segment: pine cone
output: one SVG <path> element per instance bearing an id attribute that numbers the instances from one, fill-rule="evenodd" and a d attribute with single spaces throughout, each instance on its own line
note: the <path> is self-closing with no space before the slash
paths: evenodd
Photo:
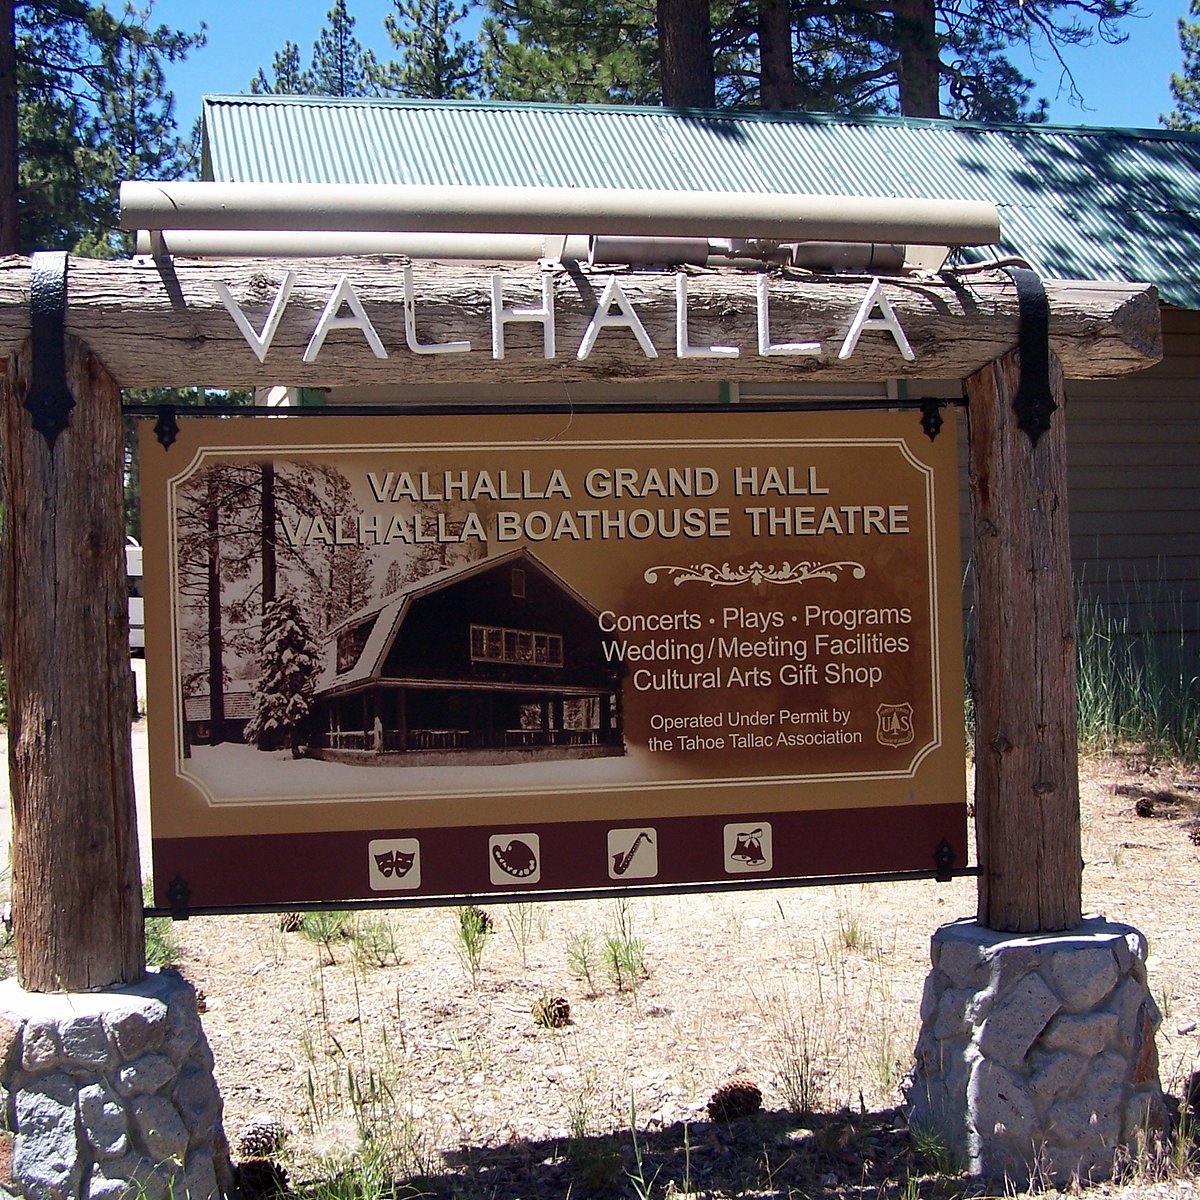
<path id="1" fill-rule="evenodd" d="M 729 1121 L 742 1117 L 752 1115 L 760 1110 L 762 1103 L 762 1094 L 760 1089 L 751 1079 L 741 1077 L 730 1080 L 720 1086 L 713 1094 L 707 1107 L 710 1118 L 715 1121 Z"/>
<path id="2" fill-rule="evenodd" d="M 535 1021 L 538 1025 L 548 1028 L 559 1028 L 570 1024 L 570 1006 L 568 1000 L 561 996 L 544 996 L 537 1000 L 532 1007 L 532 1014 Z"/>
<path id="3" fill-rule="evenodd" d="M 249 1159 L 267 1159 L 279 1153 L 286 1138 L 286 1129 L 282 1121 L 273 1115 L 260 1113 L 251 1116 L 238 1139 L 237 1148 L 239 1156 Z"/>
<path id="4" fill-rule="evenodd" d="M 272 1159 L 263 1157 L 253 1157 L 238 1162 L 236 1166 L 236 1181 L 242 1200 L 272 1200 L 288 1194 L 288 1173 L 282 1165 Z"/>
<path id="5" fill-rule="evenodd" d="M 1154 816 L 1155 812 L 1154 798 L 1147 796 L 1143 796 L 1137 799 L 1134 809 L 1137 816 L 1141 818 L 1149 818 Z"/>
<path id="6" fill-rule="evenodd" d="M 288 912 L 281 914 L 279 922 L 279 929 L 285 933 L 295 933 L 301 930 L 303 923 L 303 913 L 297 912 Z"/>

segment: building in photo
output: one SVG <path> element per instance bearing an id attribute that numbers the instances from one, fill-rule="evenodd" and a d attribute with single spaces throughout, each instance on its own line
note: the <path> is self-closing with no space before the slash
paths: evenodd
<path id="1" fill-rule="evenodd" d="M 325 644 L 326 661 L 317 689 L 310 752 L 317 757 L 357 762 L 436 764 L 455 761 L 502 763 L 541 758 L 582 758 L 624 754 L 621 695 L 622 665 L 607 660 L 595 608 L 525 549 L 452 567 L 420 579 L 331 629 Z"/>

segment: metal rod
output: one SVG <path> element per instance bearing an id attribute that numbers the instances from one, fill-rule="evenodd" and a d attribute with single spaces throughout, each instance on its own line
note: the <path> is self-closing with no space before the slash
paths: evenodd
<path id="1" fill-rule="evenodd" d="M 429 416 L 469 416 L 486 412 L 501 415 L 565 414 L 586 412 L 607 413 L 649 412 L 656 413 L 718 413 L 732 411 L 757 412 L 900 411 L 919 410 L 929 402 L 950 407 L 966 407 L 966 397 L 959 396 L 943 398 L 875 398 L 826 400 L 740 400 L 734 404 L 675 401 L 640 403 L 634 409 L 628 401 L 576 402 L 558 401 L 541 404 L 497 404 L 493 406 L 460 403 L 407 405 L 333 404 L 322 406 L 208 405 L 181 405 L 172 409 L 177 420 L 189 417 L 264 417 Z M 142 418 L 159 417 L 164 406 L 129 402 L 122 405 L 124 415 Z"/>
<path id="2" fill-rule="evenodd" d="M 335 231 L 307 230 L 262 231 L 238 229 L 166 229 L 161 231 L 137 230 L 135 254 L 153 257 L 272 257 L 295 258 L 353 256 L 383 254 L 435 259 L 528 262 L 546 258 L 587 258 L 587 239 L 581 236 L 565 238 L 525 234 L 497 234 Z"/>
<path id="3" fill-rule="evenodd" d="M 918 871 L 836 875 L 782 879 L 753 879 L 666 885 L 545 891 L 534 891 L 411 897 L 392 896 L 358 900 L 301 902 L 253 905 L 215 905 L 188 907 L 187 916 L 230 915 L 261 913 L 413 908 L 599 899 L 619 897 L 690 895 L 718 891 L 742 891 L 843 885 L 857 883 L 939 881 L 934 871 Z M 143 910 L 146 917 L 178 917 L 172 909 L 148 906 Z M 949 872 L 953 878 L 977 877 L 979 867 L 968 867 Z"/>
<path id="4" fill-rule="evenodd" d="M 891 242 L 949 246 L 992 245 L 1000 240 L 997 206 L 982 201 L 695 191 L 681 192 L 645 189 L 349 184 L 281 184 L 127 181 L 120 186 L 122 230 L 208 229 L 213 230 L 520 233 L 765 238 L 787 241 Z"/>

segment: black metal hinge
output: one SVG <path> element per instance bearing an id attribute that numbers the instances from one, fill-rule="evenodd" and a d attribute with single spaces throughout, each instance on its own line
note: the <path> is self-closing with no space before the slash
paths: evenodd
<path id="1" fill-rule="evenodd" d="M 69 426 L 69 414 L 75 404 L 66 379 L 65 324 L 68 256 L 64 251 L 36 252 L 32 257 L 30 286 L 31 354 L 30 386 L 23 406 L 31 413 L 33 428 L 41 433 L 52 451 L 59 434 Z"/>
<path id="2" fill-rule="evenodd" d="M 1042 281 L 1034 271 L 1018 267 L 1006 267 L 1006 271 L 1013 280 L 1017 293 L 1019 318 L 1018 347 L 1020 358 L 1020 376 L 1013 406 L 1018 418 L 1018 426 L 1028 435 L 1035 447 L 1041 435 L 1049 429 L 1051 416 L 1058 407 L 1053 397 L 1050 380 L 1049 304 Z"/>
<path id="3" fill-rule="evenodd" d="M 170 907 L 172 920 L 187 920 L 189 916 L 189 903 L 191 892 L 190 886 L 182 876 L 177 874 L 167 886 L 167 897 Z"/>
<path id="4" fill-rule="evenodd" d="M 933 399 L 928 399 L 921 402 L 921 427 L 930 440 L 934 441 L 942 430 L 944 422 L 941 413 L 941 402 Z"/>
<path id="5" fill-rule="evenodd" d="M 943 838 L 934 850 L 933 857 L 935 868 L 935 882 L 950 882 L 953 878 L 953 869 L 956 857 L 954 849 L 948 839 Z"/>
<path id="6" fill-rule="evenodd" d="M 168 450 L 178 437 L 179 427 L 174 406 L 165 405 L 158 408 L 158 419 L 153 429 L 157 439 L 164 450 Z"/>

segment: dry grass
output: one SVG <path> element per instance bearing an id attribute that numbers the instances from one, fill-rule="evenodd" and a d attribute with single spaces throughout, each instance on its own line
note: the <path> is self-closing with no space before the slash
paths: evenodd
<path id="1" fill-rule="evenodd" d="M 197 918 L 178 928 L 184 970 L 208 995 L 207 1028 L 232 1136 L 255 1112 L 273 1112 L 289 1125 L 292 1180 L 338 1180 L 337 1194 L 358 1196 L 398 1170 L 423 1194 L 503 1197 L 673 1194 L 932 1198 L 970 1190 L 929 1145 L 913 1146 L 904 1125 L 898 1087 L 911 1061 L 931 933 L 939 924 L 974 911 L 973 881 L 898 884 L 547 904 L 518 913 L 492 907 L 497 935 L 486 938 L 473 969 L 465 971 L 457 910 L 410 910 L 365 918 L 396 960 L 383 966 L 351 944 L 330 966 L 325 949 L 278 930 L 274 917 Z M 1137 926 L 1151 938 L 1151 982 L 1166 1017 L 1159 1038 L 1164 1084 L 1177 1091 L 1200 1063 L 1200 950 L 1193 935 L 1200 854 L 1188 835 L 1197 820 L 1197 774 L 1140 760 L 1088 762 L 1084 788 L 1085 907 Z M 709 1124 L 704 1108 L 716 1086 L 738 1074 L 754 1079 L 765 1093 L 763 1114 L 728 1126 Z M 1194 1179 L 1177 1165 L 1138 1163 L 1127 1182 L 1097 1191 L 1130 1200 L 1187 1194 Z M 530 1009 L 545 994 L 568 997 L 573 1023 L 558 1029 L 537 1025 Z M 603 950 L 615 936 L 639 945 L 645 974 L 606 966 Z M 581 938 L 596 949 L 589 982 L 578 968 Z M 1135 812 L 1142 791 L 1154 795 L 1152 816 Z"/>
<path id="2" fill-rule="evenodd" d="M 898 1087 L 911 1061 L 931 934 L 940 923 L 974 912 L 974 882 L 889 884 L 487 908 L 494 926 L 473 955 L 465 955 L 459 909 L 413 910 L 351 916 L 345 936 L 307 939 L 303 932 L 282 932 L 274 916 L 196 918 L 173 929 L 183 970 L 207 995 L 206 1025 L 232 1141 L 254 1113 L 274 1113 L 292 1130 L 286 1157 L 291 1178 L 320 1200 L 379 1196 L 398 1174 L 408 1181 L 399 1194 L 498 1198 L 705 1195 L 927 1200 L 970 1193 L 935 1144 L 914 1144 L 904 1125 Z M 1200 1062 L 1200 941 L 1195 936 L 1195 898 L 1200 892 L 1200 848 L 1191 841 L 1200 795 L 1200 772 L 1141 760 L 1088 761 L 1084 784 L 1085 908 L 1137 926 L 1151 939 L 1150 979 L 1165 1019 L 1158 1038 L 1164 1083 L 1177 1094 Z M 1093 1194 L 1143 1200 L 1200 1194 L 1186 1163 L 1131 1163 L 1128 1179 Z M 749 1076 L 763 1089 L 763 1112 L 724 1126 L 709 1122 L 705 1106 L 716 1087 L 733 1076 Z M 568 998 L 572 1023 L 557 1029 L 537 1024 L 532 1006 L 548 994 Z M 637 950 L 640 966 L 605 960 L 614 940 Z M 590 944 L 589 974 L 580 970 L 580 944 Z M 1150 815 L 1137 816 L 1138 801 L 1150 796 Z"/>

